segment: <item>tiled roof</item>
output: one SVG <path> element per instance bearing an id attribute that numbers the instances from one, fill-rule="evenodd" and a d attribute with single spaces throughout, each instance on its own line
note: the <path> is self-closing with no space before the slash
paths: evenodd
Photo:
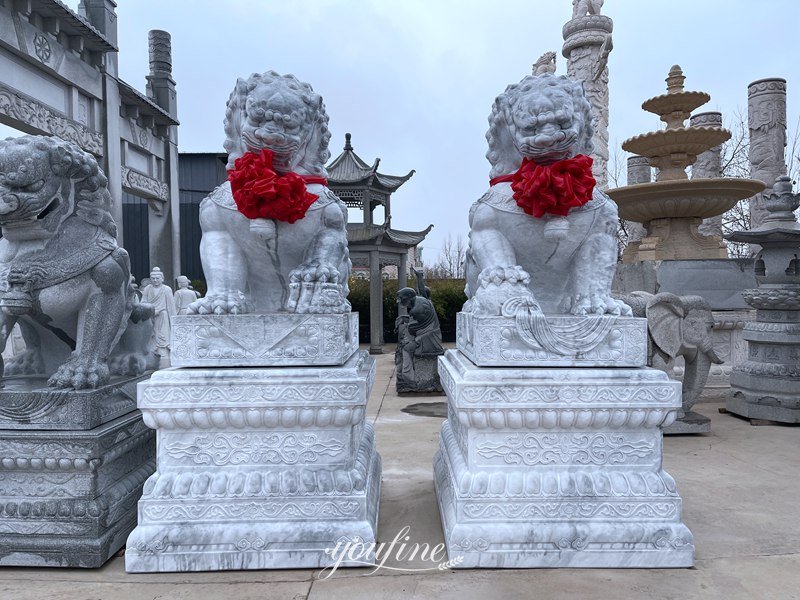
<path id="1" fill-rule="evenodd" d="M 396 176 L 379 173 L 377 169 L 380 163 L 380 159 L 376 159 L 373 165 L 369 165 L 356 155 L 351 144 L 351 134 L 347 133 L 345 137 L 345 144 L 343 152 L 326 167 L 329 182 L 336 184 L 377 183 L 391 193 L 412 177 L 415 171 L 413 169 L 406 176 Z"/>
<path id="2" fill-rule="evenodd" d="M 348 224 L 348 243 L 373 241 L 378 243 L 385 237 L 397 244 L 409 247 L 415 246 L 421 243 L 433 227 L 433 225 L 429 225 L 425 230 L 413 232 L 393 229 L 383 225 L 376 225 L 366 226 L 362 224 L 355 223 L 353 224 Z"/>
<path id="3" fill-rule="evenodd" d="M 66 4 L 58 0 L 31 0 L 31 10 L 45 18 L 50 17 L 60 18 L 60 28 L 70 35 L 79 35 L 83 37 L 87 48 L 94 51 L 107 52 L 117 52 L 118 48 L 102 33 L 81 16 L 72 11 Z"/>

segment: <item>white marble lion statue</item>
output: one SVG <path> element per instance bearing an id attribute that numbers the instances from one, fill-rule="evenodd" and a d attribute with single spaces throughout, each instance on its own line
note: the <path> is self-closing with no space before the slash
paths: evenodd
<path id="1" fill-rule="evenodd" d="M 351 267 L 347 245 L 347 208 L 322 182 L 307 183 L 307 191 L 317 196 L 303 217 L 293 223 L 276 219 L 248 218 L 238 210 L 231 189 L 231 181 L 226 181 L 200 203 L 200 219 L 202 234 L 200 253 L 208 287 L 207 295 L 188 306 L 191 314 L 224 314 L 285 312 L 300 313 L 341 313 L 350 311 L 347 283 Z M 234 169 L 237 160 L 249 152 L 258 153 L 265 148 L 273 151 L 275 171 L 324 181 L 326 161 L 330 158 L 328 119 L 322 99 L 310 86 L 289 75 L 269 71 L 238 80 L 228 102 L 224 124 L 226 139 L 224 146 L 229 155 L 228 170 Z"/>
<path id="2" fill-rule="evenodd" d="M 581 155 L 590 155 L 592 150 L 592 131 L 590 109 L 581 84 L 564 76 L 545 74 L 524 77 L 518 84 L 510 85 L 495 101 L 489 120 L 487 157 L 492 166 L 490 177 L 495 184 L 471 207 L 469 245 L 466 262 L 468 300 L 464 311 L 482 314 L 512 314 L 521 300 L 534 311 L 548 314 L 599 315 L 607 314 L 628 316 L 632 313 L 627 305 L 611 296 L 611 286 L 617 262 L 616 231 L 618 224 L 617 207 L 609 197 L 596 187 L 583 205 L 571 209 L 566 216 L 547 214 L 537 217 L 525 212 L 515 200 L 511 182 L 505 181 L 520 168 L 524 158 L 541 165 L 550 165 Z M 505 303 L 515 297 L 514 307 Z"/>

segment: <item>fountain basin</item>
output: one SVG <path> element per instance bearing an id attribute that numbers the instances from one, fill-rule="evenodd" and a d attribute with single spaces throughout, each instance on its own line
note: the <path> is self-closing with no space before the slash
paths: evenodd
<path id="1" fill-rule="evenodd" d="M 704 92 L 679 92 L 663 94 L 647 100 L 642 104 L 642 109 L 646 111 L 660 116 L 667 115 L 674 112 L 680 112 L 691 113 L 691 111 L 707 103 L 710 99 L 710 95 Z"/>
<path id="2" fill-rule="evenodd" d="M 702 126 L 678 129 L 668 129 L 651 132 L 635 136 L 627 140 L 622 144 L 622 148 L 627 151 L 640 156 L 645 156 L 652 159 L 673 154 L 687 154 L 693 158 L 686 161 L 686 166 L 694 162 L 694 157 L 730 139 L 731 135 L 730 131 L 717 127 Z"/>
<path id="3" fill-rule="evenodd" d="M 708 218 L 722 214 L 732 208 L 741 200 L 752 196 L 764 190 L 765 186 L 761 180 L 733 178 L 713 178 L 655 182 L 639 184 L 607 190 L 608 195 L 618 204 L 620 218 L 641 223 L 646 223 L 654 219 L 671 218 Z"/>

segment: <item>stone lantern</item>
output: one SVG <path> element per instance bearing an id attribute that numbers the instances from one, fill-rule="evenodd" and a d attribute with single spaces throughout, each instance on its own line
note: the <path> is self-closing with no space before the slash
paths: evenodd
<path id="1" fill-rule="evenodd" d="M 800 194 L 792 194 L 792 180 L 784 175 L 776 181 L 772 191 L 765 199 L 765 207 L 768 213 L 762 224 L 754 230 L 737 232 L 726 236 L 728 240 L 761 245 L 761 250 L 756 257 L 754 265 L 758 288 L 743 291 L 744 300 L 757 311 L 756 321 L 745 324 L 743 335 L 748 344 L 748 359 L 733 369 L 731 377 L 731 393 L 725 405 L 728 411 L 745 417 L 790 423 L 800 423 L 800 226 L 794 213 L 800 204 Z"/>

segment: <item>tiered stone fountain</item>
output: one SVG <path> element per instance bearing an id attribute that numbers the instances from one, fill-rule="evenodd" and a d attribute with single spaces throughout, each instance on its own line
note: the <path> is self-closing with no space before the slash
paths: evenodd
<path id="1" fill-rule="evenodd" d="M 692 111 L 707 103 L 711 96 L 704 92 L 684 91 L 684 76 L 680 67 L 675 64 L 667 76 L 667 93 L 647 100 L 641 105 L 644 110 L 658 115 L 666 125 L 665 129 L 636 136 L 621 144 L 624 150 L 646 158 L 657 171 L 656 181 L 635 184 L 607 191 L 618 204 L 620 218 L 644 224 L 647 232 L 644 238 L 630 245 L 623 258 L 623 262 L 727 258 L 726 246 L 719 236 L 704 236 L 697 229 L 704 219 L 723 214 L 742 200 L 764 190 L 764 184 L 757 180 L 733 178 L 687 178 L 686 169 L 695 163 L 698 155 L 730 139 L 731 132 L 719 126 L 684 126 Z"/>

